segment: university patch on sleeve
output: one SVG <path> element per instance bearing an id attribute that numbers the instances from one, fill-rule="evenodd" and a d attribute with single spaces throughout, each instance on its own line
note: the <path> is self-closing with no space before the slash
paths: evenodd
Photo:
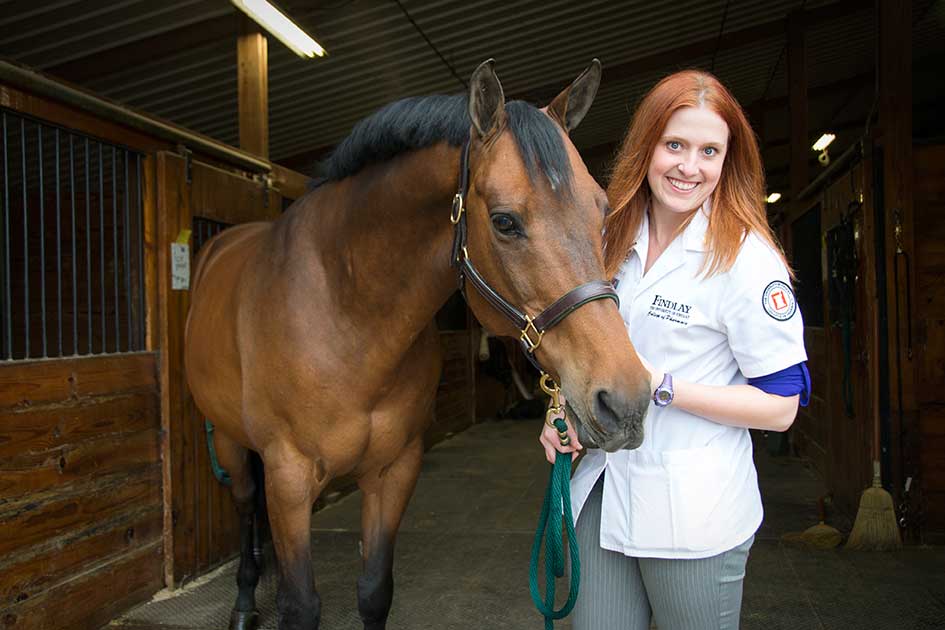
<path id="1" fill-rule="evenodd" d="M 768 284 L 763 293 L 762 301 L 765 312 L 771 317 L 779 321 L 785 321 L 791 318 L 795 313 L 797 308 L 795 295 L 789 285 L 782 281 L 776 280 Z"/>

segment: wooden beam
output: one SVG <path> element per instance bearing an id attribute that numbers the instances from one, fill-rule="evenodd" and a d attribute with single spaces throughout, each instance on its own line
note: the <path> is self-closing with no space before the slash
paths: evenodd
<path id="1" fill-rule="evenodd" d="M 238 40 L 238 74 L 239 128 L 240 148 L 265 158 L 269 157 L 268 94 L 268 54 L 267 39 L 256 23 L 242 15 L 241 30 Z"/>
<path id="2" fill-rule="evenodd" d="M 914 172 L 912 138 L 912 89 L 911 26 L 912 4 L 910 0 L 895 2 L 877 2 L 877 17 L 879 28 L 879 77 L 880 81 L 879 120 L 882 130 L 885 239 L 889 373 L 889 397 L 892 414 L 887 442 L 891 468 L 884 470 L 884 481 L 896 490 L 901 489 L 905 476 L 914 474 L 914 469 L 905 470 L 904 457 L 908 457 L 915 466 L 917 453 L 905 454 L 910 445 L 902 444 L 900 438 L 905 430 L 913 436 L 916 418 L 915 382 L 913 354 L 909 341 L 912 337 L 908 293 L 915 295 L 915 256 L 913 218 L 913 184 Z"/>
<path id="3" fill-rule="evenodd" d="M 789 15 L 787 25 L 787 37 L 790 125 L 791 140 L 790 177 L 790 190 L 792 198 L 797 198 L 798 194 L 808 183 L 808 175 L 807 162 L 810 149 L 808 143 L 808 111 L 807 94 L 806 51 L 804 38 L 805 18 L 803 13 L 796 11 Z"/>
<path id="4" fill-rule="evenodd" d="M 188 395 L 183 356 L 183 332 L 190 301 L 190 291 L 172 289 L 171 272 L 171 246 L 179 237 L 182 230 L 192 229 L 192 219 L 190 186 L 187 182 L 187 166 L 184 157 L 167 152 L 158 152 L 156 164 L 156 182 L 158 205 L 157 248 L 160 336 L 161 443 L 164 505 L 164 570 L 166 586 L 173 588 L 187 574 L 192 575 L 194 537 L 193 518 L 193 491 L 185 476 L 186 469 L 184 463 L 185 441 L 190 439 L 187 422 L 189 418 L 187 403 Z"/>
<path id="5" fill-rule="evenodd" d="M 306 193 L 311 182 L 310 176 L 297 172 L 274 163 L 272 165 L 272 187 L 279 192 L 281 196 L 293 200 L 297 199 Z"/>

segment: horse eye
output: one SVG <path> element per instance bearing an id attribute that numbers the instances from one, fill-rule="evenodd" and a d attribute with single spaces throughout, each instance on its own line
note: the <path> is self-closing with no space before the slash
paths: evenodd
<path id="1" fill-rule="evenodd" d="M 520 227 L 518 221 L 510 215 L 498 213 L 491 215 L 491 220 L 494 228 L 503 235 L 513 236 L 521 233 Z"/>

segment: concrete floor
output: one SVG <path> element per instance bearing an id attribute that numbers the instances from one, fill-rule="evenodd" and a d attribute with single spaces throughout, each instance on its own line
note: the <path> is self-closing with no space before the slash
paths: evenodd
<path id="1" fill-rule="evenodd" d="M 537 518 L 549 472 L 536 440 L 538 421 L 497 421 L 480 424 L 434 447 L 425 457 L 424 468 L 398 538 L 395 568 L 395 597 L 388 630 L 453 629 L 519 630 L 543 627 L 528 594 L 528 562 Z M 756 452 L 767 516 L 752 549 L 747 571 L 742 619 L 743 630 L 841 630 L 920 630 L 945 629 L 945 547 L 911 547 L 892 553 L 800 550 L 780 542 L 785 532 L 800 531 L 816 523 L 816 498 L 825 492 L 813 473 L 799 460 L 787 457 L 771 458 L 763 448 Z M 318 512 L 314 517 L 313 542 L 316 578 L 323 605 L 322 630 L 362 630 L 356 607 L 355 585 L 360 563 L 358 555 L 359 499 L 357 492 Z M 111 624 L 128 630 L 225 630 L 235 591 L 235 564 L 231 564 L 173 594 L 165 592 Z M 270 570 L 257 591 L 262 629 L 275 628 L 275 581 Z M 555 625 L 560 629 L 570 629 L 566 620 Z"/>

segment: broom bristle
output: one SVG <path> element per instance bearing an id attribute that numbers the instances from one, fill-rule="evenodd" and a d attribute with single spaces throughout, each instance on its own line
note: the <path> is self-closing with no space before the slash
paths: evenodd
<path id="1" fill-rule="evenodd" d="M 782 541 L 791 545 L 811 549 L 831 549 L 837 547 L 842 541 L 843 536 L 838 530 L 822 522 L 800 533 L 792 532 L 782 535 Z"/>
<path id="2" fill-rule="evenodd" d="M 893 502 L 891 495 L 881 487 L 870 487 L 863 492 L 852 531 L 847 541 L 846 548 L 856 550 L 878 551 L 893 550 L 901 548 L 902 544 Z"/>

